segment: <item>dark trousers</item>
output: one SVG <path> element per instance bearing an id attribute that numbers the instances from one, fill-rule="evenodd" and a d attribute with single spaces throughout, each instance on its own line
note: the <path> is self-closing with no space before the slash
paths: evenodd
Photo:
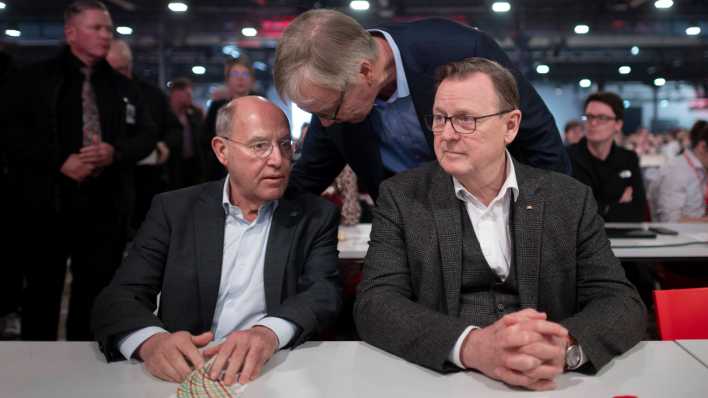
<path id="1" fill-rule="evenodd" d="M 24 229 L 24 248 L 27 255 L 24 272 L 26 283 L 22 304 L 22 340 L 56 340 L 67 259 L 71 260 L 72 279 L 67 326 L 67 339 L 78 341 L 94 340 L 90 331 L 90 315 L 95 297 L 109 283 L 121 261 L 125 246 L 127 221 L 125 213 L 110 209 L 105 198 L 96 197 L 89 191 L 74 196 L 61 212 L 48 212 L 30 215 Z"/>

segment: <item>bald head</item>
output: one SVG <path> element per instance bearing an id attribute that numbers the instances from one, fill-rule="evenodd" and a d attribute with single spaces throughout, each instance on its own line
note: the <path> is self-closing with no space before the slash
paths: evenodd
<path id="1" fill-rule="evenodd" d="M 108 62 L 115 70 L 129 78 L 132 78 L 132 69 L 133 59 L 132 52 L 128 44 L 124 40 L 114 39 L 111 43 L 110 49 L 107 55 L 106 59 Z"/>
<path id="2" fill-rule="evenodd" d="M 264 98 L 259 96 L 245 96 L 233 100 L 219 110 L 216 123 L 216 134 L 225 137 L 236 137 L 245 130 L 253 130 L 279 131 L 282 130 L 289 131 L 289 123 L 283 111 L 271 102 Z"/>

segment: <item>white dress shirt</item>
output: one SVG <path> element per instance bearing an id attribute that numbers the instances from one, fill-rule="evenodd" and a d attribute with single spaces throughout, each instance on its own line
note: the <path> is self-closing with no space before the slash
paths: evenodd
<path id="1" fill-rule="evenodd" d="M 251 222 L 245 220 L 240 208 L 231 204 L 229 197 L 229 178 L 227 177 L 224 185 L 222 202 L 226 215 L 224 235 L 224 244 L 220 283 L 211 330 L 214 334 L 214 341 L 222 340 L 234 331 L 248 329 L 256 325 L 268 327 L 277 335 L 280 349 L 286 346 L 297 332 L 297 326 L 290 322 L 281 318 L 267 316 L 264 281 L 264 266 L 267 243 L 273 215 L 278 202 L 269 202 L 261 206 L 256 219 Z M 131 358 L 135 350 L 152 335 L 167 331 L 158 327 L 146 327 L 123 337 L 118 343 L 119 350 L 127 358 Z"/>
<path id="2" fill-rule="evenodd" d="M 651 184 L 651 194 L 655 215 L 658 222 L 677 222 L 683 217 L 703 217 L 706 211 L 704 195 L 708 181 L 708 174 L 700 162 L 690 150 L 686 150 L 684 154 L 676 156 L 660 170 L 659 177 Z"/>

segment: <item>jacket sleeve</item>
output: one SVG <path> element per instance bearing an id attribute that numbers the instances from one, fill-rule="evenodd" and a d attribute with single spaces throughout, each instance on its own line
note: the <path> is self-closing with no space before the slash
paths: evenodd
<path id="1" fill-rule="evenodd" d="M 321 332 L 334 325 L 341 307 L 341 283 L 337 266 L 338 259 L 337 238 L 339 219 L 338 209 L 333 205 L 325 202 L 318 210 L 320 216 L 313 216 L 318 222 L 311 224 L 311 231 L 307 232 L 309 242 L 299 245 L 310 248 L 304 253 L 302 265 L 297 265 L 301 272 L 297 277 L 296 294 L 288 297 L 281 303 L 274 308 L 269 308 L 268 315 L 285 319 L 297 325 L 298 330 L 288 346 L 295 347 L 303 343 L 316 334 Z"/>
<path id="2" fill-rule="evenodd" d="M 381 186 L 380 195 L 375 209 L 369 248 L 365 261 L 363 279 L 358 288 L 357 298 L 354 307 L 354 317 L 358 332 L 363 340 L 409 361 L 442 372 L 452 372 L 460 369 L 446 361 L 457 340 L 469 324 L 464 320 L 452 317 L 415 302 L 415 291 L 412 280 L 404 234 L 404 221 L 389 184 L 385 181 Z"/>
<path id="3" fill-rule="evenodd" d="M 604 230 L 604 223 L 597 211 L 596 205 L 589 188 L 585 187 L 583 210 L 577 230 L 576 277 L 578 312 L 560 322 L 578 342 L 591 363 L 590 372 L 597 372 L 615 356 L 624 353 L 641 340 L 646 331 L 646 309 L 633 285 L 627 280 L 619 261 L 612 252 Z"/>
<path id="4" fill-rule="evenodd" d="M 517 67 L 509 59 L 505 53 L 493 39 L 483 32 L 479 32 L 479 41 L 476 56 L 490 59 L 499 63 L 511 71 L 516 80 L 519 92 L 522 117 L 520 129 L 514 141 L 509 145 L 509 149 L 513 156 L 522 162 L 535 167 L 556 171 L 567 174 L 571 174 L 571 165 L 552 114 L 534 88 Z"/>
<path id="5" fill-rule="evenodd" d="M 161 196 L 157 195 L 153 200 L 151 207 L 127 257 L 117 271 L 111 283 L 100 293 L 95 302 L 92 315 L 92 329 L 101 350 L 109 361 L 126 359 L 118 352 L 117 341 L 129 333 L 149 326 L 166 327 L 154 313 L 157 306 L 157 296 L 161 289 L 169 245 L 171 231 L 165 214 Z"/>
<path id="6" fill-rule="evenodd" d="M 346 163 L 338 148 L 327 133 L 328 129 L 343 128 L 336 124 L 326 129 L 322 126 L 318 117 L 313 115 L 304 144 L 301 158 L 297 160 L 291 173 L 289 187 L 319 195 L 332 183 L 344 167 Z"/>

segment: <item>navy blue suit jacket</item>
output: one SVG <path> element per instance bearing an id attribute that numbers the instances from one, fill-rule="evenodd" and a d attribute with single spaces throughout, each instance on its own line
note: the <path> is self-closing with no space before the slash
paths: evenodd
<path id="1" fill-rule="evenodd" d="M 433 147 L 433 135 L 425 126 L 424 115 L 431 113 L 434 101 L 435 87 L 434 75 L 438 66 L 470 57 L 482 57 L 494 60 L 512 71 L 517 81 L 521 100 L 522 121 L 519 133 L 509 149 L 514 158 L 536 167 L 570 173 L 570 164 L 552 115 L 535 90 L 492 38 L 477 29 L 444 19 L 427 19 L 415 22 L 398 24 L 380 28 L 392 36 L 400 51 L 406 76 L 418 118 L 431 148 Z M 291 186 L 318 194 L 331 184 L 345 165 L 349 164 L 357 175 L 361 184 L 375 199 L 378 195 L 378 187 L 382 180 L 390 176 L 384 168 L 380 154 L 378 133 L 373 130 L 371 115 L 358 124 L 340 123 L 324 129 L 318 118 L 314 115 L 303 148 L 302 157 L 296 162 L 291 177 Z"/>

